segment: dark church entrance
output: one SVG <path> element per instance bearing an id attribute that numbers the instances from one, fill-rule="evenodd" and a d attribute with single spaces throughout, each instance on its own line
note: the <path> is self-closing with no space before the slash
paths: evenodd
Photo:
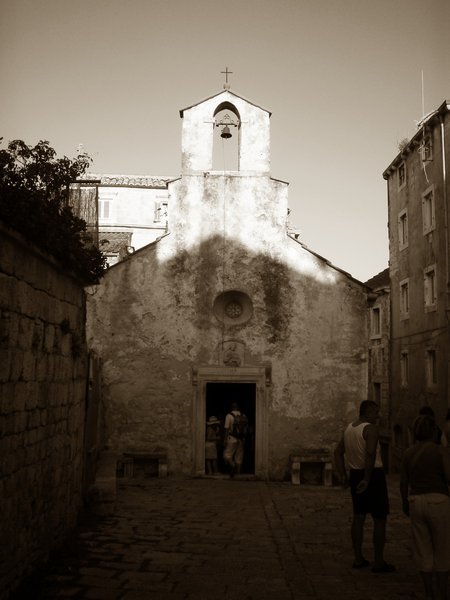
<path id="1" fill-rule="evenodd" d="M 212 416 L 216 417 L 221 421 L 222 427 L 225 421 L 225 416 L 230 411 L 231 403 L 236 401 L 239 405 L 242 413 L 247 416 L 249 424 L 249 429 L 244 448 L 244 460 L 242 468 L 242 474 L 255 474 L 255 449 L 256 383 L 236 383 L 210 382 L 206 384 L 206 419 Z M 223 446 L 219 445 L 219 470 L 223 473 L 227 473 L 227 468 L 224 463 L 222 456 Z"/>

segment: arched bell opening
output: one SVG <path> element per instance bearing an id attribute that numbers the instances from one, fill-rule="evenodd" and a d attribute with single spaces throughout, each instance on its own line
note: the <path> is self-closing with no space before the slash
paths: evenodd
<path id="1" fill-rule="evenodd" d="M 228 102 L 224 102 L 219 105 L 214 112 L 213 119 L 213 156 L 212 167 L 213 171 L 239 171 L 239 165 L 240 129 L 241 122 L 239 112 L 234 105 Z"/>

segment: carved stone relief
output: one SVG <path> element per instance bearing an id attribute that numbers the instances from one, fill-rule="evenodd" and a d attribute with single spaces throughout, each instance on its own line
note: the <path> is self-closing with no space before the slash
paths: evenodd
<path id="1" fill-rule="evenodd" d="M 224 365 L 232 367 L 239 367 L 244 366 L 244 361 L 245 347 L 243 343 L 235 340 L 229 340 L 222 343 L 221 354 L 221 361 Z"/>

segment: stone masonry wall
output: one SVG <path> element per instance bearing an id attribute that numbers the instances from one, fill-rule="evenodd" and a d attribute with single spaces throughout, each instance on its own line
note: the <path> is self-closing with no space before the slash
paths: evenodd
<path id="1" fill-rule="evenodd" d="M 0 598 L 7 598 L 10 590 L 55 548 L 75 524 L 82 500 L 83 446 L 86 382 L 88 365 L 85 340 L 85 298 L 82 286 L 57 268 L 56 262 L 31 247 L 23 238 L 0 225 L 0 504 L 1 508 L 0 527 Z"/>

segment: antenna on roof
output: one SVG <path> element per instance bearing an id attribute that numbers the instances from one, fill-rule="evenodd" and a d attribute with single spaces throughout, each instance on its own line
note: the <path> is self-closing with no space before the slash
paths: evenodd
<path id="1" fill-rule="evenodd" d="M 425 103 L 424 80 L 424 73 L 422 68 L 421 73 L 421 80 L 422 102 L 422 119 L 419 126 L 422 126 L 422 139 L 420 143 L 418 151 L 419 153 L 425 178 L 428 184 L 429 180 L 426 168 L 428 159 L 430 161 L 431 147 L 431 140 L 427 139 L 425 117 Z"/>
<path id="2" fill-rule="evenodd" d="M 422 102 L 422 120 L 425 116 L 425 103 L 424 84 L 424 73 L 422 68 L 421 73 L 421 82 Z"/>

